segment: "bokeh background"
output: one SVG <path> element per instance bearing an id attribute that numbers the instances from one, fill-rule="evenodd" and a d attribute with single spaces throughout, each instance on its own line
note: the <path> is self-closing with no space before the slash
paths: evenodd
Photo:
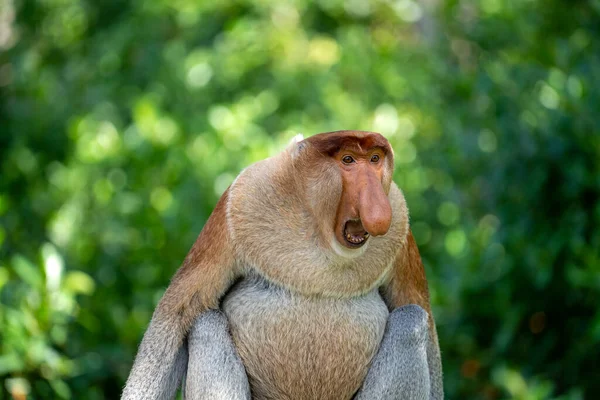
<path id="1" fill-rule="evenodd" d="M 0 0 L 0 399 L 118 399 L 139 342 L 159 298 L 205 222 L 221 193 L 244 166 L 278 152 L 295 135 L 343 129 L 375 130 L 387 136 L 396 151 L 395 180 L 406 193 L 414 232 L 426 264 L 443 357 L 447 399 L 593 399 L 600 390 L 600 1 L 516 0 L 381 0 L 207 1 L 185 0 Z"/>

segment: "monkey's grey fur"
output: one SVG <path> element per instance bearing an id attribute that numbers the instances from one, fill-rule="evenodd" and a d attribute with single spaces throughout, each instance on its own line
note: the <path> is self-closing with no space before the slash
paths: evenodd
<path id="1" fill-rule="evenodd" d="M 176 353 L 161 350 L 157 345 L 170 340 L 174 336 L 169 333 L 170 328 L 167 323 L 155 323 L 150 326 L 144 335 L 136 360 L 139 360 L 139 368 L 132 370 L 128 380 L 145 383 L 142 385 L 134 385 L 126 387 L 121 398 L 128 399 L 171 399 L 179 386 L 184 372 L 187 368 L 188 350 L 184 343 L 173 343 L 172 347 L 178 349 Z"/>
<path id="2" fill-rule="evenodd" d="M 416 305 L 407 305 L 398 308 L 390 314 L 385 334 L 377 354 L 373 361 L 362 387 L 354 398 L 356 400 L 385 399 L 409 399 L 413 400 L 437 399 L 441 398 L 440 388 L 432 387 L 439 383 L 434 379 L 431 383 L 426 349 L 428 340 L 427 313 L 420 307 Z"/>
<path id="3" fill-rule="evenodd" d="M 234 344 L 244 364 L 254 399 L 332 400 L 350 399 L 360 386 L 383 337 L 389 312 L 377 289 L 360 296 L 349 298 L 329 298 L 304 296 L 270 282 L 255 274 L 250 275 L 233 287 L 223 300 L 221 308 L 227 317 Z"/>
<path id="4" fill-rule="evenodd" d="M 200 315 L 195 323 L 188 337 L 189 359 L 185 381 L 184 400 L 250 400 L 250 388 L 244 367 L 236 351 L 229 333 L 227 318 L 219 311 L 209 310 Z"/>
<path id="5" fill-rule="evenodd" d="M 407 305 L 394 310 L 389 316 L 383 339 L 378 352 L 373 361 L 362 387 L 353 400 L 436 400 L 444 398 L 441 383 L 441 366 L 437 357 L 427 357 L 428 344 L 427 313 L 418 305 Z M 189 360 L 185 382 L 184 400 L 251 400 L 250 389 L 243 365 L 237 353 L 229 334 L 227 319 L 221 311 L 205 311 L 197 320 L 188 340 Z"/>

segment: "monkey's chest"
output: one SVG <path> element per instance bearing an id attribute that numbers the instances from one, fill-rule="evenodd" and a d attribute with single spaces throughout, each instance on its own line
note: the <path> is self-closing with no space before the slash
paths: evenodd
<path id="1" fill-rule="evenodd" d="M 298 400 L 309 399 L 336 400 L 349 399 L 360 388 L 383 335 L 389 311 L 376 290 L 363 296 L 345 299 L 308 298 L 268 283 L 258 277 L 242 281 L 228 293 L 223 302 L 222 307 L 229 320 L 233 340 L 244 364 L 252 389 L 253 399 L 291 399 Z"/>

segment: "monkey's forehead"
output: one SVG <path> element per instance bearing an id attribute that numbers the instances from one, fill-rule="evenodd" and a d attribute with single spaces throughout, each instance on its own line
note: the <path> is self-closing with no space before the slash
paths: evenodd
<path id="1" fill-rule="evenodd" d="M 359 153 L 365 153 L 379 147 L 385 153 L 391 152 L 391 148 L 388 141 L 380 133 L 364 131 L 342 130 L 344 131 L 338 131 L 322 133 L 315 135 L 304 140 L 309 143 L 317 149 L 321 153 L 332 155 L 343 149 L 353 150 Z"/>

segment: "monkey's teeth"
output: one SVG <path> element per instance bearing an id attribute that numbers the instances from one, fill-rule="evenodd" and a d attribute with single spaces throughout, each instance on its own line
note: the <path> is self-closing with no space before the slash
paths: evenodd
<path id="1" fill-rule="evenodd" d="M 360 245 L 364 243 L 367 239 L 369 237 L 369 233 L 367 232 L 362 233 L 354 234 L 350 232 L 345 232 L 344 235 L 346 240 L 350 243 L 356 245 Z"/>
<path id="2" fill-rule="evenodd" d="M 367 239 L 364 237 L 354 237 L 350 234 L 346 234 L 346 239 L 352 243 L 357 244 L 362 243 L 362 242 Z"/>

